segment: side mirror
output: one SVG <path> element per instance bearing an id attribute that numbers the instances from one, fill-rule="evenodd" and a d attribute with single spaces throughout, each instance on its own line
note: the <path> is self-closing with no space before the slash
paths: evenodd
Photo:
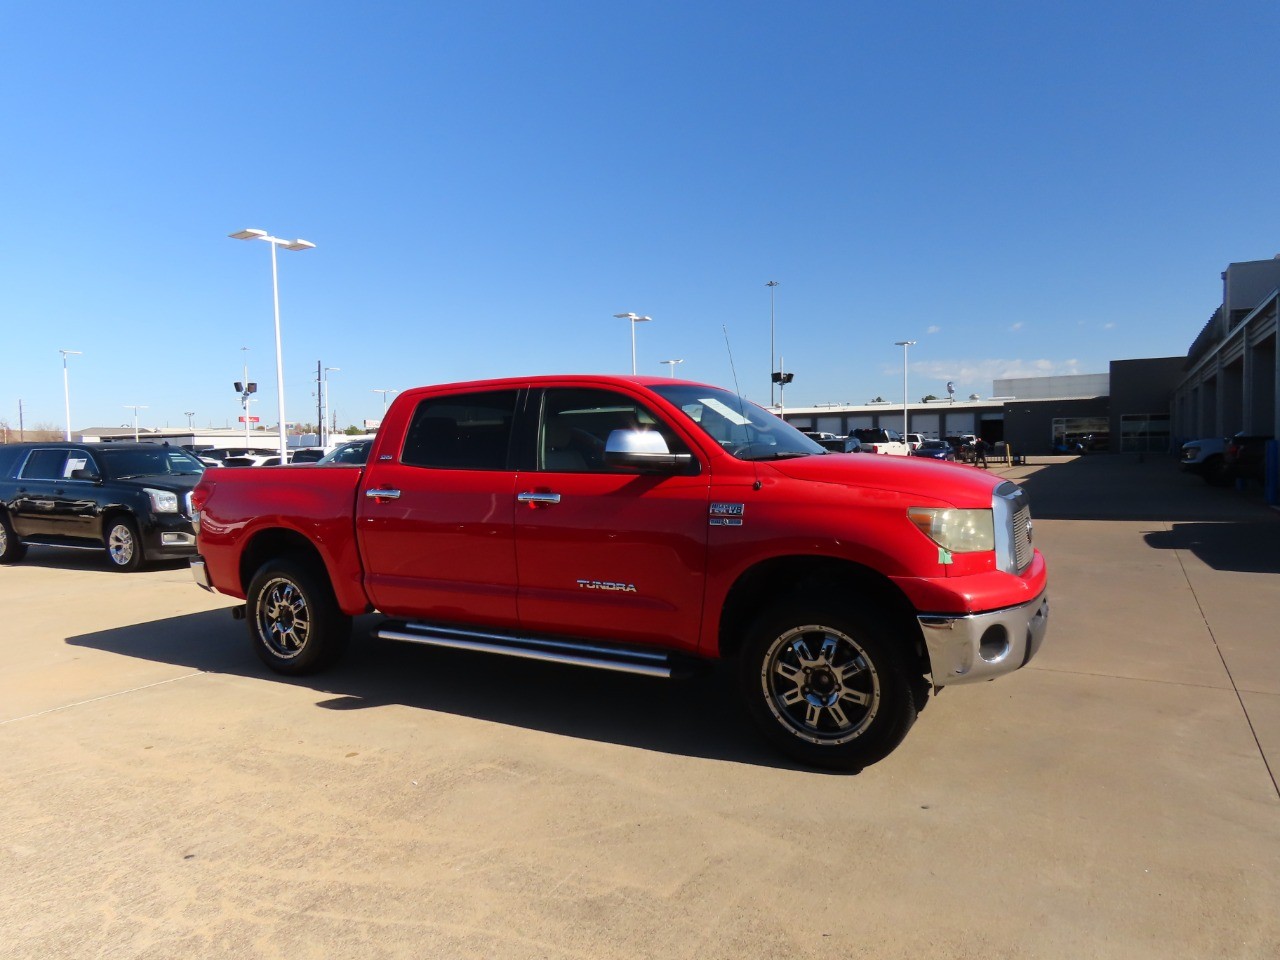
<path id="1" fill-rule="evenodd" d="M 676 474 L 697 472 L 697 462 L 690 453 L 671 453 L 663 436 L 658 431 L 619 429 L 611 432 L 607 438 L 604 456 L 605 463 L 610 466 L 637 470 L 645 473 Z"/>

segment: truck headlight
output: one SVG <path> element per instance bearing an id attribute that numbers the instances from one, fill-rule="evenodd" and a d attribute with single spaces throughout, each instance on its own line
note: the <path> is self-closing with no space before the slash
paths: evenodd
<path id="1" fill-rule="evenodd" d="M 179 495 L 173 492 L 149 488 L 144 488 L 145 493 L 149 496 L 154 513 L 179 513 Z"/>
<path id="2" fill-rule="evenodd" d="M 968 553 L 994 550 L 995 545 L 993 513 L 991 509 L 969 509 L 912 507 L 908 509 L 908 517 L 917 528 L 939 546 L 953 553 Z"/>

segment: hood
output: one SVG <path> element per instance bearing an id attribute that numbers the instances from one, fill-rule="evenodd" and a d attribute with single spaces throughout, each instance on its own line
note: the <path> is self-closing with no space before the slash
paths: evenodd
<path id="1" fill-rule="evenodd" d="M 159 475 L 129 476 L 128 478 L 112 479 L 108 483 L 142 487 L 150 487 L 156 489 L 182 493 L 192 490 L 202 479 L 204 475 L 185 475 L 161 474 Z"/>
<path id="2" fill-rule="evenodd" d="M 959 507 L 990 507 L 993 490 L 1004 480 L 978 467 L 919 458 L 864 453 L 848 455 L 816 455 L 772 462 L 766 466 L 791 479 L 855 487 L 879 489 L 928 498 Z"/>

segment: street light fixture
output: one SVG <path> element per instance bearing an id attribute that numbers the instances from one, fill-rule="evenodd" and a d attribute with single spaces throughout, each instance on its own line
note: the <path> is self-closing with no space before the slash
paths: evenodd
<path id="1" fill-rule="evenodd" d="M 634 313 L 619 313 L 614 315 L 615 318 L 626 319 L 630 322 L 631 336 L 631 349 L 632 371 L 633 376 L 637 374 L 636 357 L 635 324 L 642 322 L 649 322 L 652 318 L 648 316 L 640 316 Z"/>
<path id="2" fill-rule="evenodd" d="M 675 378 L 675 366 L 685 361 L 682 359 L 669 359 L 660 361 L 663 364 L 668 365 L 670 377 Z"/>
<path id="3" fill-rule="evenodd" d="M 188 419 L 188 423 L 189 429 L 194 429 L 194 425 L 193 420 L 195 413 L 194 411 L 187 411 L 183 413 Z"/>
<path id="4" fill-rule="evenodd" d="M 898 341 L 894 344 L 903 347 L 904 361 L 904 388 L 903 411 L 904 418 L 903 439 L 905 443 L 908 430 L 908 388 L 907 384 L 908 366 L 908 348 L 913 345 L 916 345 L 917 341 L 909 341 Z"/>
<path id="5" fill-rule="evenodd" d="M 64 396 L 66 419 L 65 441 L 70 442 L 71 438 L 69 399 L 69 388 L 67 366 L 67 357 L 70 355 L 82 355 L 82 351 L 61 349 L 59 351 L 62 355 L 64 375 Z"/>
<path id="6" fill-rule="evenodd" d="M 394 395 L 400 391 L 393 389 L 382 389 L 376 388 L 371 391 L 382 395 L 383 420 L 385 417 L 387 407 L 388 395 Z"/>
<path id="7" fill-rule="evenodd" d="M 133 419 L 134 438 L 135 442 L 139 442 L 138 411 L 140 409 L 148 409 L 147 405 L 121 405 L 128 409 L 134 410 Z"/>
<path id="8" fill-rule="evenodd" d="M 286 240 L 269 235 L 266 231 L 252 228 L 229 234 L 230 238 L 241 240 L 263 240 L 271 245 L 276 354 L 280 457 L 282 463 L 287 462 L 287 446 L 280 324 L 277 259 L 276 248 L 281 247 L 287 250 L 297 251 L 315 248 L 315 244 L 302 239 Z"/>

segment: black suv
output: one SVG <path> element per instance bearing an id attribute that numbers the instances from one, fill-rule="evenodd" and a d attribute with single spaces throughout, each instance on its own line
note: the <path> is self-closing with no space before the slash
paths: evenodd
<path id="1" fill-rule="evenodd" d="M 47 442 L 0 445 L 0 564 L 15 563 L 23 558 L 28 544 L 105 549 L 112 568 L 124 571 L 138 570 L 147 560 L 188 557 L 196 552 L 189 495 L 205 470 L 200 460 L 179 447 L 152 443 L 95 443 Z"/>

